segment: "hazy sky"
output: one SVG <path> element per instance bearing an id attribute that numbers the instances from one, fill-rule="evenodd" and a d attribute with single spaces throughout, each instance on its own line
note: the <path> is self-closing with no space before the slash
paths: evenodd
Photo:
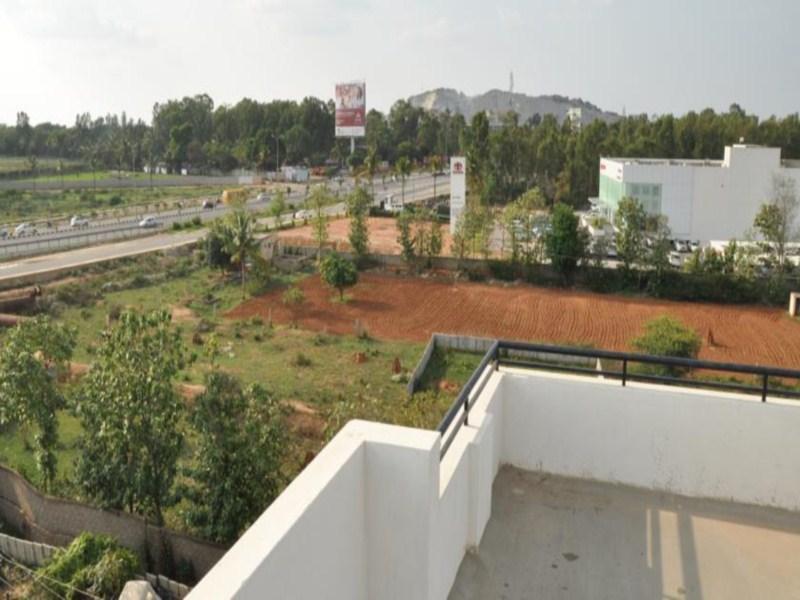
<path id="1" fill-rule="evenodd" d="M 0 0 L 0 122 L 14 123 L 17 110 L 26 110 L 34 123 L 47 120 L 72 124 L 77 113 L 87 111 L 95 115 L 123 111 L 149 121 L 154 102 L 206 92 L 218 103 L 233 103 L 245 96 L 260 100 L 314 96 L 330 98 L 337 80 L 366 79 L 368 107 L 386 110 L 394 100 L 436 87 L 452 87 L 473 95 L 494 88 L 506 89 L 513 69 L 516 91 L 532 94 L 554 93 L 587 99 L 605 109 L 633 113 L 681 112 L 709 107 L 724 111 L 733 101 L 763 117 L 800 111 L 800 0 L 393 0 L 221 0 L 213 2 L 206 0 Z"/>

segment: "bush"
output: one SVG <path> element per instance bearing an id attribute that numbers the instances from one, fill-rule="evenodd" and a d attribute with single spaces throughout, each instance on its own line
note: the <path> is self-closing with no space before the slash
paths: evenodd
<path id="1" fill-rule="evenodd" d="M 312 365 L 311 359 L 302 352 L 298 352 L 292 359 L 292 365 L 299 367 L 308 367 Z"/>
<path id="2" fill-rule="evenodd" d="M 135 578 L 142 570 L 138 557 L 131 551 L 120 546 L 116 540 L 109 536 L 83 533 L 72 541 L 67 548 L 57 550 L 47 565 L 41 569 L 42 583 L 51 586 L 47 581 L 51 579 L 104 598 L 117 597 L 127 581 Z M 76 599 L 84 597 L 77 592 L 65 589 L 67 599 Z M 38 592 L 41 597 L 51 597 L 45 587 Z"/>
<path id="3" fill-rule="evenodd" d="M 676 319 L 666 316 L 660 316 L 645 323 L 645 333 L 632 341 L 633 347 L 642 352 L 651 355 L 692 359 L 696 358 L 701 346 L 701 339 L 696 331 L 684 325 Z M 687 370 L 679 367 L 671 367 L 655 365 L 648 365 L 645 370 L 666 375 L 678 375 Z"/>

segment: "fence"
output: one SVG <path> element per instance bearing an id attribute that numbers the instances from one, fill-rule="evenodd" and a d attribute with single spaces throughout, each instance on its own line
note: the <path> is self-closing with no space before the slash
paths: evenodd
<path id="1" fill-rule="evenodd" d="M 0 555 L 4 555 L 24 565 L 32 567 L 40 567 L 51 557 L 56 550 L 56 546 L 34 542 L 0 533 Z M 182 600 L 190 591 L 189 587 L 161 575 L 146 573 L 144 577 L 159 594 L 164 599 Z"/>
<path id="2" fill-rule="evenodd" d="M 623 387 L 629 382 L 635 382 L 710 389 L 759 396 L 763 403 L 770 397 L 800 399 L 800 390 L 787 388 L 783 380 L 789 379 L 800 384 L 800 371 L 773 367 L 768 367 L 621 352 L 553 346 L 500 340 L 493 342 L 480 363 L 460 392 L 437 428 L 443 438 L 441 454 L 445 454 L 461 426 L 468 423 L 471 401 L 479 396 L 487 379 L 486 373 L 504 366 L 545 370 L 618 379 Z M 682 377 L 678 373 L 693 370 L 703 370 L 718 373 L 755 376 L 760 385 L 752 385 L 735 380 L 693 379 Z M 570 360 L 575 358 L 596 361 L 596 368 L 570 364 Z M 652 371 L 630 370 L 629 364 L 650 366 Z M 651 367 L 661 368 L 665 374 L 655 374 Z M 619 364 L 618 370 L 608 367 Z M 770 377 L 774 385 L 770 388 Z"/>
<path id="3" fill-rule="evenodd" d="M 185 574 L 200 578 L 213 566 L 226 551 L 226 547 L 150 524 L 145 519 L 123 512 L 106 510 L 69 500 L 46 496 L 37 490 L 19 474 L 0 465 L 0 518 L 23 537 L 34 542 L 56 546 L 66 545 L 79 534 L 86 531 L 111 535 L 123 545 L 137 552 L 148 569 L 171 576 L 180 570 Z"/>
<path id="4" fill-rule="evenodd" d="M 490 350 L 496 340 L 490 338 L 434 333 L 424 351 L 409 380 L 407 388 L 408 394 L 412 395 L 418 388 L 435 350 L 440 348 L 472 353 L 485 353 Z M 588 368 L 600 369 L 602 366 L 599 361 L 587 356 L 560 356 L 559 361 L 563 363 Z M 547 361 L 552 359 L 551 355 L 542 352 L 515 350 L 511 354 L 516 357 L 531 360 Z"/>

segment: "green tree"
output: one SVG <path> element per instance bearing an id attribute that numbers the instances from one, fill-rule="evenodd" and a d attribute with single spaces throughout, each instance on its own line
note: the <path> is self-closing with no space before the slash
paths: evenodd
<path id="1" fill-rule="evenodd" d="M 677 319 L 664 315 L 648 321 L 645 325 L 645 331 L 643 335 L 634 339 L 631 345 L 637 350 L 646 354 L 657 356 L 685 358 L 696 358 L 701 346 L 701 339 L 696 331 L 684 325 Z M 682 367 L 660 366 L 648 366 L 645 370 L 667 375 L 677 375 L 686 371 Z"/>
<path id="2" fill-rule="evenodd" d="M 285 291 L 282 296 L 282 302 L 289 310 L 292 316 L 292 325 L 296 327 L 297 321 L 297 313 L 305 301 L 305 295 L 302 289 L 293 285 Z"/>
<path id="3" fill-rule="evenodd" d="M 765 246 L 775 252 L 779 270 L 784 272 L 786 264 L 786 244 L 795 237 L 796 232 L 792 229 L 797 221 L 798 213 L 800 206 L 795 180 L 789 176 L 775 174 L 772 181 L 772 198 L 770 203 L 762 204 L 754 220 L 754 225 L 766 242 Z"/>
<path id="4" fill-rule="evenodd" d="M 338 290 L 339 294 L 340 300 L 344 300 L 344 289 L 352 286 L 356 284 L 358 280 L 358 272 L 354 263 L 334 252 L 326 256 L 320 263 L 320 274 L 323 281 L 328 285 Z"/>
<path id="5" fill-rule="evenodd" d="M 551 230 L 545 237 L 545 246 L 547 255 L 554 269 L 564 277 L 566 281 L 570 281 L 572 276 L 578 265 L 585 258 L 588 246 L 588 233 L 580 226 L 578 217 L 568 205 L 561 203 L 554 205 L 551 221 Z"/>
<path id="6" fill-rule="evenodd" d="M 81 453 L 76 468 L 77 481 L 87 496 L 104 507 L 129 510 L 154 519 L 157 524 L 163 524 L 163 510 L 169 499 L 183 440 L 181 420 L 185 408 L 175 386 L 176 377 L 188 364 L 187 353 L 180 331 L 172 326 L 170 316 L 165 310 L 148 314 L 123 312 L 116 327 L 105 332 L 92 367 L 82 382 L 76 405 L 76 410 L 84 432 L 80 442 Z"/>
<path id="7" fill-rule="evenodd" d="M 375 200 L 374 183 L 374 179 L 378 169 L 379 159 L 376 148 L 373 144 L 368 150 L 364 162 L 364 168 L 370 182 L 370 191 L 373 201 Z"/>
<path id="8" fill-rule="evenodd" d="M 322 250 L 329 237 L 328 232 L 328 221 L 327 216 L 324 211 L 325 207 L 333 203 L 333 198 L 325 185 L 316 185 L 311 191 L 306 202 L 313 212 L 312 227 L 313 236 L 318 246 L 318 261 L 322 256 Z"/>
<path id="9" fill-rule="evenodd" d="M 241 279 L 242 297 L 245 298 L 246 264 L 248 259 L 258 256 L 259 244 L 255 236 L 255 222 L 251 215 L 243 208 L 237 208 L 228 217 L 223 228 L 225 252 L 230 256 L 232 264 L 239 266 Z"/>
<path id="10" fill-rule="evenodd" d="M 221 220 L 215 220 L 210 228 L 205 240 L 206 260 L 209 267 L 218 269 L 225 271 L 231 267 L 231 257 L 226 248 L 226 240 L 225 223 Z"/>
<path id="11" fill-rule="evenodd" d="M 397 161 L 395 165 L 395 170 L 397 174 L 401 179 L 401 193 L 402 205 L 405 206 L 405 192 L 406 180 L 409 176 L 411 172 L 411 162 L 407 156 L 401 156 Z"/>
<path id="12" fill-rule="evenodd" d="M 6 335 L 0 355 L 0 424 L 15 422 L 34 426 L 38 429 L 35 438 L 35 457 L 44 490 L 50 491 L 56 475 L 57 467 L 56 449 L 58 442 L 58 411 L 65 406 L 65 400 L 58 384 L 58 377 L 68 372 L 70 359 L 76 344 L 76 332 L 66 326 L 55 323 L 45 316 L 38 316 L 21 323 Z"/>
<path id="13" fill-rule="evenodd" d="M 615 221 L 617 228 L 616 242 L 618 255 L 622 263 L 623 268 L 627 274 L 635 264 L 642 261 L 644 257 L 644 244 L 647 216 L 643 207 L 637 199 L 629 197 L 625 197 L 620 200 L 615 217 Z"/>
<path id="14" fill-rule="evenodd" d="M 278 495 L 282 483 L 281 462 L 287 440 L 279 402 L 267 393 L 263 387 L 256 385 L 243 389 L 239 379 L 215 369 L 205 377 L 205 391 L 196 398 L 190 420 L 196 435 L 196 462 L 189 471 L 191 482 L 185 491 L 192 504 L 186 514 L 187 523 L 192 527 L 199 529 L 205 537 L 220 542 L 233 542 L 263 511 Z"/>
<path id="15" fill-rule="evenodd" d="M 347 196 L 347 204 L 350 220 L 348 240 L 358 261 L 362 261 L 368 253 L 369 249 L 369 229 L 367 220 L 369 208 L 371 201 L 370 197 L 362 187 L 358 186 Z"/>
<path id="16" fill-rule="evenodd" d="M 437 154 L 431 157 L 430 162 L 430 166 L 431 172 L 433 176 L 433 193 L 434 203 L 437 198 L 436 188 L 437 190 L 437 179 L 439 174 L 443 167 L 443 160 L 441 155 Z"/>
<path id="17" fill-rule="evenodd" d="M 658 296 L 663 294 L 666 274 L 671 268 L 669 258 L 671 247 L 671 233 L 665 216 L 658 216 L 651 231 L 651 244 L 650 248 L 646 250 L 644 264 L 649 270 L 648 286 L 651 293 Z"/>
<path id="18" fill-rule="evenodd" d="M 286 196 L 282 189 L 280 189 L 274 193 L 270 206 L 270 214 L 274 219 L 276 228 L 280 229 L 282 225 L 282 219 L 283 215 L 287 210 Z"/>
<path id="19" fill-rule="evenodd" d="M 412 230 L 412 226 L 414 218 L 413 211 L 402 210 L 397 219 L 397 226 L 399 234 L 397 240 L 401 247 L 401 256 L 407 265 L 411 266 L 414 262 L 416 257 L 415 242 Z"/>

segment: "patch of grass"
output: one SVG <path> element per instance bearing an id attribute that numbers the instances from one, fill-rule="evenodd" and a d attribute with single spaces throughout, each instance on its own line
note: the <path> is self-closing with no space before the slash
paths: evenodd
<path id="1" fill-rule="evenodd" d="M 438 390 L 441 382 L 446 382 L 451 385 L 458 385 L 466 382 L 482 360 L 483 354 L 465 352 L 449 349 L 436 348 L 423 374 L 420 384 L 420 390 Z M 450 390 L 451 395 L 456 395 L 457 391 Z"/>

